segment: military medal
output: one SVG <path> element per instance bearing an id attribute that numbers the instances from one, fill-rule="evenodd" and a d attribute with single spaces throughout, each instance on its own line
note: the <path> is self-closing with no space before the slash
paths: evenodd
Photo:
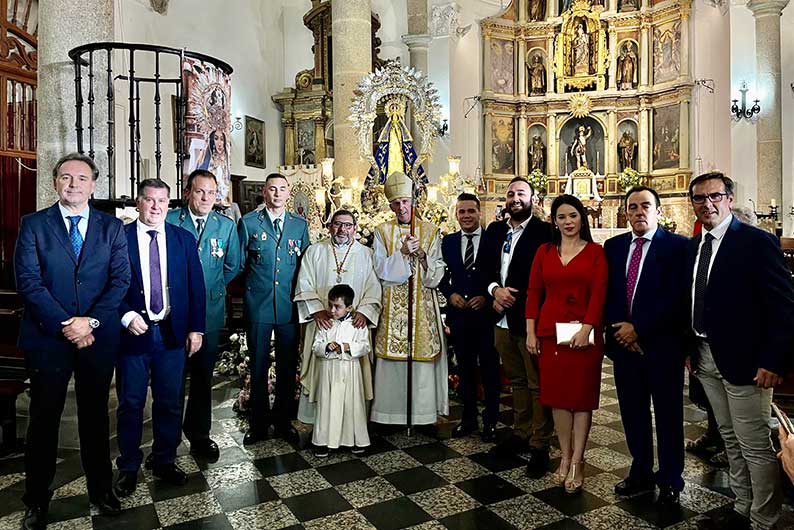
<path id="1" fill-rule="evenodd" d="M 352 248 L 353 245 L 352 242 L 348 244 L 348 248 L 340 264 L 336 252 L 336 247 L 332 244 L 331 246 L 336 266 L 335 272 L 337 273 L 336 280 L 337 285 L 342 282 L 342 274 L 347 272 L 347 270 L 343 268 L 345 262 Z"/>
<path id="2" fill-rule="evenodd" d="M 211 252 L 212 256 L 219 258 L 223 257 L 224 253 L 222 246 L 222 239 L 211 238 L 210 241 L 212 249 Z"/>
<path id="3" fill-rule="evenodd" d="M 263 241 L 267 240 L 267 235 L 264 231 L 263 233 L 262 231 L 261 238 Z"/>

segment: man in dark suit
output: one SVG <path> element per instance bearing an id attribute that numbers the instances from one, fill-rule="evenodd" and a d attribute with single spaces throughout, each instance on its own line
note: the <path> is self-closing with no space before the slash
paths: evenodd
<path id="1" fill-rule="evenodd" d="M 483 231 L 480 225 L 481 212 L 479 199 L 474 194 L 462 193 L 457 198 L 456 217 L 461 230 L 446 236 L 442 241 L 442 254 L 447 270 L 438 288 L 447 299 L 447 324 L 452 332 L 450 336 L 458 362 L 463 407 L 462 422 L 452 430 L 452 437 L 461 437 L 477 431 L 477 364 L 485 395 L 485 406 L 481 436 L 483 441 L 492 443 L 495 439 L 495 426 L 498 420 L 500 382 L 499 377 L 499 363 L 493 342 L 493 328 L 487 313 L 486 280 L 482 270 L 483 255 L 485 251 Z"/>
<path id="2" fill-rule="evenodd" d="M 609 265 L 609 285 L 604 314 L 607 327 L 606 354 L 613 360 L 615 381 L 627 443 L 633 459 L 629 476 L 614 487 L 617 495 L 625 496 L 654 491 L 657 483 L 659 487 L 658 503 L 665 505 L 677 505 L 684 484 L 682 474 L 684 465 L 683 388 L 686 329 L 685 307 L 686 277 L 684 272 L 687 238 L 670 233 L 658 226 L 661 204 L 658 194 L 653 188 L 638 186 L 629 190 L 625 197 L 626 213 L 632 231 L 612 238 L 603 244 Z M 651 411 L 651 398 L 655 414 L 659 470 L 654 479 L 653 437 Z"/>
<path id="3" fill-rule="evenodd" d="M 539 397 L 538 357 L 530 356 L 526 348 L 526 329 L 525 304 L 530 271 L 535 254 L 540 245 L 551 240 L 551 224 L 532 216 L 533 189 L 526 179 L 516 176 L 507 187 L 505 207 L 510 219 L 491 223 L 486 230 L 485 274 L 489 283 L 487 290 L 492 299 L 492 306 L 498 315 L 494 330 L 495 346 L 501 357 L 505 372 L 511 383 L 513 395 L 514 421 L 513 436 L 499 444 L 494 451 L 529 452 L 527 471 L 532 477 L 540 477 L 547 471 L 549 460 L 549 442 L 553 435 L 553 425 L 550 409 L 541 405 Z"/>
<path id="4" fill-rule="evenodd" d="M 130 270 L 127 255 L 127 244 L 121 221 L 89 207 L 88 202 L 96 186 L 99 171 L 91 158 L 74 152 L 60 159 L 53 170 L 54 186 L 60 200 L 53 206 L 23 218 L 14 257 L 17 290 L 26 304 L 18 345 L 24 351 L 30 378 L 30 417 L 27 433 L 25 459 L 26 489 L 23 499 L 27 507 L 23 528 L 46 528 L 48 507 L 52 492 L 49 488 L 55 475 L 59 425 L 70 379 L 74 372 L 82 463 L 85 472 L 90 501 L 104 513 L 119 513 L 121 504 L 113 494 L 109 442 L 108 399 L 119 336 L 118 307 L 130 283 Z"/>
<path id="5" fill-rule="evenodd" d="M 736 499 L 730 520 L 704 520 L 702 527 L 772 529 L 780 515 L 782 498 L 779 471 L 768 425 L 773 388 L 781 382 L 794 352 L 794 286 L 778 242 L 773 235 L 738 221 L 731 213 L 734 196 L 734 182 L 722 173 L 714 172 L 698 176 L 689 185 L 689 196 L 695 214 L 703 226 L 703 232 L 688 243 L 687 268 L 690 304 L 687 308 L 697 345 L 691 366 L 703 386 L 716 418 L 729 461 L 729 482 Z"/>
<path id="6" fill-rule="evenodd" d="M 155 477 L 175 485 L 186 483 L 186 474 L 174 462 L 181 435 L 183 377 L 186 357 L 194 354 L 200 349 L 205 328 L 205 286 L 195 237 L 186 230 L 165 222 L 168 207 L 169 187 L 164 181 L 147 178 L 139 183 L 136 203 L 140 213 L 138 221 L 125 226 L 132 276 L 130 287 L 119 309 L 122 326 L 127 329 L 122 334 L 121 347 L 117 365 L 118 421 L 118 442 L 120 453 L 116 463 L 120 472 L 114 488 L 118 496 L 127 496 L 134 492 L 143 455 L 140 447 L 143 428 L 143 416 L 149 384 L 152 389 L 153 456 L 152 471 Z"/>

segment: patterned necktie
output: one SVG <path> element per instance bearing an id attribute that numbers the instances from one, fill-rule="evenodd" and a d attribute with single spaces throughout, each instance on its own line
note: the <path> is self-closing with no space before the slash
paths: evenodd
<path id="1" fill-rule="evenodd" d="M 464 266 L 467 270 L 472 268 L 475 260 L 473 240 L 474 234 L 464 234 L 468 240 L 466 246 L 464 258 Z"/>
<path id="2" fill-rule="evenodd" d="M 273 221 L 274 227 L 274 229 L 278 240 L 280 240 L 282 235 L 281 223 L 281 219 L 276 219 Z"/>
<path id="3" fill-rule="evenodd" d="M 67 218 L 70 222 L 69 236 L 74 251 L 75 257 L 79 259 L 81 251 L 84 241 L 83 237 L 78 228 L 79 223 L 83 216 L 68 216 Z"/>
<path id="4" fill-rule="evenodd" d="M 694 308 L 693 313 L 693 326 L 696 331 L 701 334 L 705 334 L 705 324 L 704 320 L 706 287 L 708 278 L 709 266 L 711 261 L 712 251 L 712 242 L 715 238 L 712 234 L 706 233 L 704 237 L 704 241 L 701 247 L 698 260 L 698 266 L 695 279 Z"/>
<path id="5" fill-rule="evenodd" d="M 196 221 L 196 225 L 197 233 L 200 240 L 201 237 L 205 220 L 202 218 L 197 218 Z"/>
<path id="6" fill-rule="evenodd" d="M 159 247 L 157 237 L 158 233 L 155 229 L 147 231 L 151 238 L 149 246 L 150 299 L 150 309 L 153 314 L 158 314 L 163 310 L 164 304 L 163 297 L 162 280 Z"/>
<path id="7" fill-rule="evenodd" d="M 507 233 L 505 242 L 503 247 L 503 251 L 505 254 L 509 254 L 511 250 L 511 247 L 513 235 L 513 231 L 512 230 Z"/>
<path id="8" fill-rule="evenodd" d="M 639 270 L 642 256 L 642 249 L 644 244 L 647 240 L 644 238 L 637 238 L 635 241 L 635 246 L 630 259 L 627 275 L 627 304 L 628 314 L 631 316 L 632 302 L 639 274 Z"/>

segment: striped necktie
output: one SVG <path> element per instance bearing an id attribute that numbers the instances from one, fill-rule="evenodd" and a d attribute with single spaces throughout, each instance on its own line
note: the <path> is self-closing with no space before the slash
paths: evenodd
<path id="1" fill-rule="evenodd" d="M 464 266 L 467 270 L 472 268 L 474 264 L 475 258 L 474 251 L 473 238 L 475 234 L 464 234 L 468 240 L 466 244 L 464 259 Z"/>

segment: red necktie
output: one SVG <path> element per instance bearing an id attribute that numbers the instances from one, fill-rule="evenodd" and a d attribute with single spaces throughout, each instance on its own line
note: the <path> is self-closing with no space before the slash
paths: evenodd
<path id="1" fill-rule="evenodd" d="M 632 301 L 639 274 L 640 263 L 642 258 L 642 246 L 647 240 L 644 238 L 638 238 L 634 240 L 635 247 L 632 253 L 627 274 L 627 308 L 629 316 L 631 315 Z"/>

